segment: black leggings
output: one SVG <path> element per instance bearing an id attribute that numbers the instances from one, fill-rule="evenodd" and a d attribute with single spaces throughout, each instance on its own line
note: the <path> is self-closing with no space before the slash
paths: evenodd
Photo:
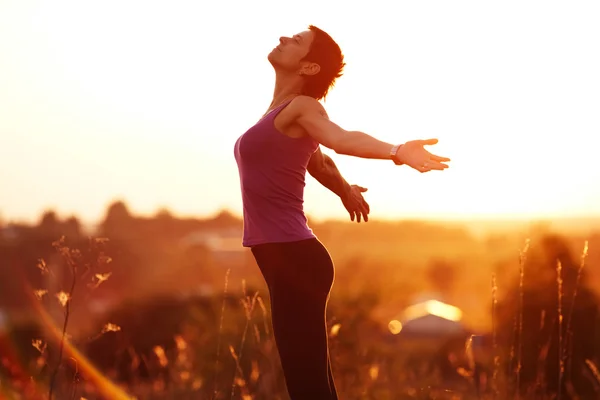
<path id="1" fill-rule="evenodd" d="M 328 252 L 318 239 L 314 238 L 295 242 L 262 244 L 252 247 L 252 252 L 268 286 L 270 296 L 272 321 L 275 340 L 283 369 L 288 392 L 292 400 L 338 400 L 331 369 L 329 355 L 327 329 L 325 315 L 327 303 L 334 278 L 334 265 Z"/>

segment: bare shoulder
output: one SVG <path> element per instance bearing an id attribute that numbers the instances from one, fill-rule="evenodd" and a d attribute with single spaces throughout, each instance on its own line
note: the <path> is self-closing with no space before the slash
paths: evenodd
<path id="1" fill-rule="evenodd" d="M 307 96 L 298 96 L 292 101 L 294 109 L 294 119 L 295 125 L 302 129 L 308 135 L 321 144 L 337 152 L 346 136 L 346 131 L 330 120 L 325 109 L 321 103 L 315 99 Z"/>
<path id="2" fill-rule="evenodd" d="M 327 112 L 324 107 L 319 101 L 312 97 L 303 95 L 301 95 L 294 98 L 290 105 L 297 120 L 303 117 L 319 115 L 323 117 L 328 118 Z"/>

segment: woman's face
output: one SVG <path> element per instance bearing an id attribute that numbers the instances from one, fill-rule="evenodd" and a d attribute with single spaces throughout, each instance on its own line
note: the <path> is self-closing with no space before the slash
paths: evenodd
<path id="1" fill-rule="evenodd" d="M 274 48 L 268 56 L 268 59 L 275 69 L 278 67 L 287 70 L 295 71 L 301 69 L 301 60 L 308 54 L 313 38 L 314 32 L 307 30 L 289 37 L 281 37 L 278 46 Z"/>

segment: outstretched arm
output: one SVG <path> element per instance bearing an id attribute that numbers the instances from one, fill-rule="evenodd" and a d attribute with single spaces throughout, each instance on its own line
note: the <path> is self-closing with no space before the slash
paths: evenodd
<path id="1" fill-rule="evenodd" d="M 379 140 L 363 132 L 345 130 L 330 120 L 323 106 L 316 100 L 307 96 L 299 96 L 292 101 L 296 116 L 296 123 L 304 129 L 314 139 L 325 146 L 332 149 L 338 153 L 357 157 L 375 159 L 390 159 L 399 164 L 405 164 L 421 172 L 425 172 L 433 170 L 443 170 L 449 166 L 443 162 L 451 161 L 447 158 L 438 156 L 430 153 L 424 149 L 424 145 L 431 145 L 437 143 L 437 139 L 421 140 L 413 140 L 405 143 L 392 155 L 394 145 Z"/>
<path id="2" fill-rule="evenodd" d="M 350 190 L 350 186 L 342 176 L 332 159 L 328 156 L 322 153 L 321 149 L 319 147 L 309 161 L 307 170 L 317 181 L 340 197 L 342 197 Z"/>
<path id="3" fill-rule="evenodd" d="M 339 171 L 333 160 L 328 156 L 322 153 L 319 147 L 311 158 L 307 167 L 307 171 L 320 183 L 334 193 L 339 196 L 348 212 L 352 221 L 357 220 L 360 224 L 361 218 L 368 222 L 368 215 L 370 211 L 370 207 L 361 194 L 368 190 L 356 185 L 352 185 L 348 184 Z"/>

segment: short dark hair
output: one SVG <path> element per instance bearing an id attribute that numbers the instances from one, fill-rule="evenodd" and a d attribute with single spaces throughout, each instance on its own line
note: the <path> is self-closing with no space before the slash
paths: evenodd
<path id="1" fill-rule="evenodd" d="M 308 29 L 313 32 L 314 36 L 308 53 L 303 59 L 303 61 L 309 61 L 319 64 L 320 70 L 317 74 L 304 76 L 305 80 L 303 90 L 303 94 L 314 98 L 318 100 L 325 99 L 330 89 L 334 86 L 336 79 L 343 75 L 343 69 L 345 65 L 344 56 L 338 44 L 332 39 L 330 35 L 313 25 L 309 25 Z"/>

